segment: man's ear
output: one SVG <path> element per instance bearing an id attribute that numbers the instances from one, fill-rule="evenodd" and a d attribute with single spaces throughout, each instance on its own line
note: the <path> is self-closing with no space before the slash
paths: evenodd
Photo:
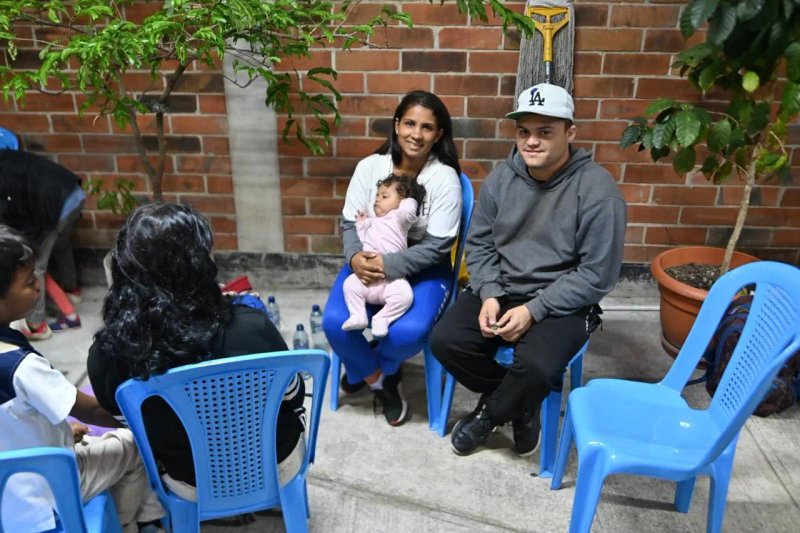
<path id="1" fill-rule="evenodd" d="M 568 142 L 572 142 L 575 139 L 577 130 L 575 124 L 568 126 L 566 134 Z"/>

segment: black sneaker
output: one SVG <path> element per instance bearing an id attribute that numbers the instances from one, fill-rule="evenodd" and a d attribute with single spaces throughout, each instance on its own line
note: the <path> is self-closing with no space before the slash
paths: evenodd
<path id="1" fill-rule="evenodd" d="M 351 384 L 347 379 L 346 374 L 342 374 L 340 381 L 340 387 L 342 391 L 348 394 L 353 394 L 363 389 L 367 385 L 363 380 L 355 384 Z"/>
<path id="2" fill-rule="evenodd" d="M 533 412 L 526 410 L 521 417 L 513 420 L 512 424 L 514 444 L 514 450 L 520 456 L 524 457 L 533 454 L 537 449 L 539 445 L 541 434 L 540 409 L 536 408 Z"/>
<path id="3" fill-rule="evenodd" d="M 474 411 L 460 420 L 454 428 L 451 437 L 451 444 L 454 451 L 459 455 L 467 455 L 473 452 L 479 447 L 485 443 L 489 436 L 497 427 L 489 418 L 486 409 L 486 405 L 482 397 L 478 405 Z"/>
<path id="4" fill-rule="evenodd" d="M 404 423 L 407 413 L 407 403 L 402 392 L 401 379 L 402 377 L 400 369 L 396 374 L 384 376 L 383 389 L 373 391 L 375 395 L 374 402 L 382 404 L 383 409 L 383 413 L 387 422 L 393 426 L 398 426 Z"/>

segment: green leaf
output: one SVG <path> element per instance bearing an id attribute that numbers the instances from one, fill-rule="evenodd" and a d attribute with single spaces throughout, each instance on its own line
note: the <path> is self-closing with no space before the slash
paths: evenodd
<path id="1" fill-rule="evenodd" d="M 719 151 L 723 151 L 730 141 L 732 128 L 731 124 L 726 118 L 713 124 L 708 134 L 707 143 L 709 149 L 715 152 Z"/>
<path id="2" fill-rule="evenodd" d="M 680 16 L 680 28 L 684 37 L 689 37 L 702 25 L 715 10 L 719 0 L 691 0 Z"/>
<path id="3" fill-rule="evenodd" d="M 730 176 L 732 172 L 733 166 L 732 161 L 726 160 L 718 169 L 717 171 L 713 173 L 713 182 L 718 185 Z"/>
<path id="4" fill-rule="evenodd" d="M 751 93 L 758 89 L 760 82 L 758 74 L 752 71 L 746 71 L 742 78 L 742 86 L 747 92 Z"/>
<path id="5" fill-rule="evenodd" d="M 787 79 L 794 82 L 800 82 L 800 43 L 796 42 L 792 42 L 785 50 L 786 62 L 786 71 Z"/>
<path id="6" fill-rule="evenodd" d="M 658 98 L 649 104 L 645 110 L 645 114 L 649 115 L 658 114 L 672 107 L 676 107 L 677 103 L 674 99 L 666 98 Z"/>
<path id="7" fill-rule="evenodd" d="M 673 160 L 673 167 L 676 172 L 681 173 L 689 172 L 694 167 L 696 160 L 696 155 L 694 149 L 691 147 L 687 147 L 680 150 L 675 156 Z"/>
<path id="8" fill-rule="evenodd" d="M 650 150 L 650 154 L 653 161 L 657 161 L 660 159 L 669 155 L 671 151 L 669 147 L 655 148 L 655 147 Z"/>
<path id="9" fill-rule="evenodd" d="M 654 126 L 652 138 L 653 147 L 659 149 L 669 145 L 670 142 L 675 133 L 677 121 L 674 119 L 658 123 Z"/>
<path id="10" fill-rule="evenodd" d="M 779 115 L 784 122 L 787 122 L 800 112 L 800 83 L 787 82 L 781 100 L 780 112 Z"/>
<path id="11" fill-rule="evenodd" d="M 760 13 L 764 4 L 764 0 L 741 0 L 737 6 L 737 15 L 740 21 L 747 21 L 752 19 Z"/>
<path id="12" fill-rule="evenodd" d="M 695 115 L 689 111 L 683 110 L 676 115 L 676 126 L 675 135 L 681 146 L 688 146 L 694 143 L 697 139 L 702 125 Z"/>
<path id="13" fill-rule="evenodd" d="M 713 63 L 708 66 L 702 69 L 701 68 L 698 84 L 702 91 L 706 92 L 713 86 L 716 79 L 722 71 L 722 66 L 718 63 Z"/>
<path id="14" fill-rule="evenodd" d="M 627 126 L 623 132 L 619 142 L 620 148 L 626 148 L 634 144 L 640 140 L 642 133 L 642 125 L 638 123 L 634 123 Z"/>
<path id="15" fill-rule="evenodd" d="M 700 170 L 707 178 L 711 177 L 713 173 L 719 166 L 716 159 L 712 156 L 708 156 L 704 161 L 702 165 Z"/>
<path id="16" fill-rule="evenodd" d="M 736 9 L 723 2 L 718 7 L 711 19 L 707 38 L 709 42 L 719 47 L 726 41 L 733 31 L 736 25 Z"/>

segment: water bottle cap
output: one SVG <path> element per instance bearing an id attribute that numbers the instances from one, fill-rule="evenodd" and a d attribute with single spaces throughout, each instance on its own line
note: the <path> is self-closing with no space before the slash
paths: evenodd
<path id="1" fill-rule="evenodd" d="M 275 296 L 271 295 L 269 295 L 268 298 L 268 303 L 274 303 L 275 301 Z"/>
<path id="2" fill-rule="evenodd" d="M 297 324 L 296 329 L 298 331 L 303 331 L 304 329 L 304 328 L 303 324 L 299 323 L 301 324 Z"/>
<path id="3" fill-rule="evenodd" d="M 320 306 L 317 304 L 313 304 L 312 307 L 312 311 L 320 311 Z"/>

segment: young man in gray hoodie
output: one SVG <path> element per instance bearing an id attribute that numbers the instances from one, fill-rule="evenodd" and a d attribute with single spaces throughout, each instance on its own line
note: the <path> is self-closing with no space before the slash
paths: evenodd
<path id="1" fill-rule="evenodd" d="M 539 446 L 539 405 L 552 390 L 560 390 L 566 365 L 587 339 L 596 322 L 595 306 L 615 285 L 621 268 L 626 222 L 626 205 L 611 174 L 592 161 L 590 152 L 570 146 L 577 132 L 573 122 L 574 105 L 571 96 L 561 87 L 541 83 L 521 93 L 516 110 L 505 117 L 516 120 L 516 142 L 505 162 L 495 167 L 482 186 L 467 237 L 466 252 L 469 285 L 440 320 L 431 335 L 432 352 L 457 381 L 481 396 L 476 409 L 457 423 L 451 435 L 453 450 L 462 456 L 480 448 L 497 426 L 512 421 L 515 452 L 529 456 Z M 501 345 L 514 346 L 513 364 L 506 370 L 493 359 Z"/>

